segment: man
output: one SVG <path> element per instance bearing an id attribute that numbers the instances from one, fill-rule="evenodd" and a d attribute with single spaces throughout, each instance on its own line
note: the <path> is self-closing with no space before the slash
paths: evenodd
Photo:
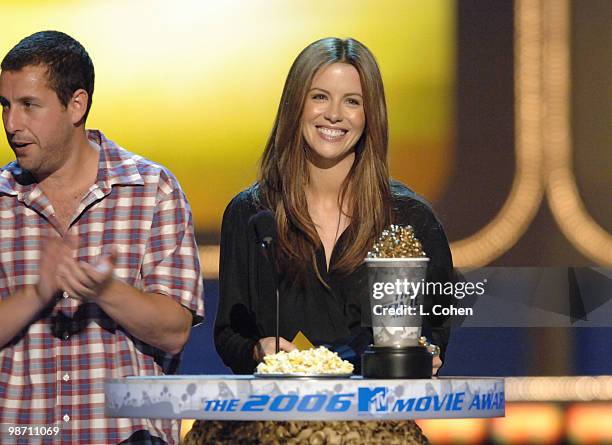
<path id="1" fill-rule="evenodd" d="M 189 205 L 175 178 L 165 168 L 124 150 L 97 131 L 85 131 L 85 123 L 91 104 L 94 82 L 94 67 L 85 49 L 74 38 L 60 32 L 46 31 L 28 36 L 11 49 L 1 63 L 0 96 L 4 129 L 17 160 L 0 169 L 0 424 L 11 426 L 60 426 L 57 443 L 101 444 L 124 443 L 178 443 L 178 422 L 141 419 L 113 419 L 104 417 L 104 379 L 138 375 L 158 375 L 175 372 L 192 324 L 200 321 L 203 314 L 202 282 Z M 33 444 L 42 438 L 28 437 Z"/>

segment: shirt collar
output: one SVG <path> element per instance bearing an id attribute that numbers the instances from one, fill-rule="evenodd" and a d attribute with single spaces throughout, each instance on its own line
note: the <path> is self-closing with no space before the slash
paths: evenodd
<path id="1" fill-rule="evenodd" d="M 16 160 L 3 167 L 0 172 L 0 193 L 11 195 L 17 195 L 20 193 L 31 189 L 35 183 L 34 178 L 26 171 L 20 168 L 20 167 Z"/>
<path id="2" fill-rule="evenodd" d="M 109 189 L 114 185 L 144 185 L 144 180 L 137 167 L 136 161 L 139 157 L 123 149 L 104 136 L 102 132 L 98 130 L 87 130 L 88 139 L 96 143 L 101 149 L 100 151 L 97 181 L 98 186 L 102 189 Z"/>
<path id="3" fill-rule="evenodd" d="M 98 130 L 87 130 L 87 138 L 94 142 L 100 147 L 97 180 L 98 187 L 104 191 L 109 192 L 113 185 L 144 185 L 144 180 L 137 167 L 136 161 L 139 157 L 123 149 L 107 138 Z M 34 179 L 28 172 L 20 167 L 17 161 L 12 161 L 0 170 L 0 193 L 11 195 L 16 195 L 30 191 L 36 183 Z"/>

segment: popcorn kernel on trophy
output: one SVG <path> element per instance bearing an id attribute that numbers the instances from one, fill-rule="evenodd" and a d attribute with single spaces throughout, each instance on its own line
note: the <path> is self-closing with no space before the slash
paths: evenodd
<path id="1" fill-rule="evenodd" d="M 374 344 L 369 346 L 362 356 L 362 375 L 367 378 L 432 378 L 432 355 L 421 338 L 423 294 L 428 261 L 420 242 L 415 236 L 411 226 L 392 225 L 383 231 L 365 260 L 367 269 Z"/>

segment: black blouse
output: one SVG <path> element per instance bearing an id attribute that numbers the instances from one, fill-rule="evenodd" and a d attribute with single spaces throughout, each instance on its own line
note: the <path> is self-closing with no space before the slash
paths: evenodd
<path id="1" fill-rule="evenodd" d="M 217 350 L 226 365 L 236 373 L 252 373 L 257 365 L 252 356 L 254 346 L 260 338 L 274 336 L 276 331 L 275 314 L 276 297 L 271 266 L 260 250 L 254 228 L 249 222 L 251 217 L 262 210 L 256 198 L 258 187 L 254 185 L 236 196 L 226 208 L 222 221 L 220 263 L 220 298 L 214 333 Z M 354 349 L 358 353 L 353 361 L 359 369 L 358 356 L 371 340 L 371 329 L 363 326 L 368 324 L 369 298 L 365 265 L 361 266 L 349 275 L 327 271 L 323 246 L 316 252 L 319 271 L 329 288 L 325 287 L 318 279 L 312 266 L 307 266 L 305 279 L 298 280 L 288 275 L 279 276 L 280 300 L 280 335 L 290 342 L 300 329 L 315 345 L 324 344 L 339 351 Z M 426 202 L 403 184 L 391 181 L 393 224 L 411 225 L 429 259 L 427 280 L 445 282 L 452 279 L 452 259 L 447 240 L 441 225 Z M 429 317 L 423 330 L 443 351 L 448 341 L 448 329 L 442 327 L 443 317 Z M 330 271 L 346 241 L 346 230 L 337 241 L 330 259 Z M 447 305 L 451 297 L 439 295 L 432 298 L 431 303 Z"/>

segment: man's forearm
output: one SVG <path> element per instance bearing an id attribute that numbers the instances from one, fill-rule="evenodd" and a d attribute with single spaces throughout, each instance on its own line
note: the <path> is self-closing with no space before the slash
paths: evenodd
<path id="1" fill-rule="evenodd" d="M 34 285 L 28 285 L 6 298 L 0 301 L 0 348 L 2 348 L 33 320 L 38 313 L 46 306 L 42 299 L 38 297 Z"/>
<path id="2" fill-rule="evenodd" d="M 95 302 L 112 318 L 132 335 L 144 342 L 172 354 L 180 353 L 188 338 L 192 321 L 192 315 L 187 309 L 166 295 L 151 293 L 145 293 L 117 279 L 113 279 L 100 296 Z"/>

